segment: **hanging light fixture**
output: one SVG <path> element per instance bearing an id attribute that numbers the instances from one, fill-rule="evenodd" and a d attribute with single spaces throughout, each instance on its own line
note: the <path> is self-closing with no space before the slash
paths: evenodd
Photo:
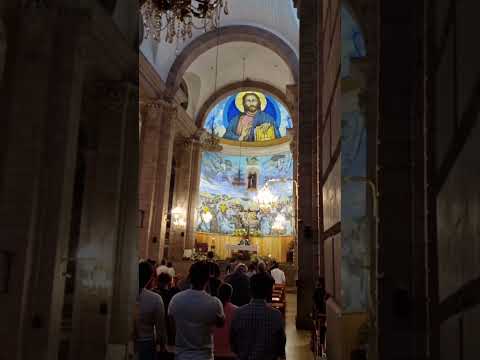
<path id="1" fill-rule="evenodd" d="M 140 0 L 140 10 L 142 14 L 144 24 L 145 38 L 150 37 L 157 41 L 161 41 L 162 32 L 166 33 L 164 38 L 167 43 L 172 43 L 175 39 L 184 41 L 192 36 L 194 29 L 208 31 L 217 28 L 222 14 L 228 15 L 229 13 L 227 0 Z"/>
<path id="2" fill-rule="evenodd" d="M 257 202 L 259 207 L 263 209 L 268 209 L 272 207 L 274 203 L 278 200 L 276 196 L 272 193 L 268 187 L 264 187 L 259 191 L 255 197 L 255 201 Z"/>
<path id="3" fill-rule="evenodd" d="M 285 229 L 285 224 L 287 220 L 286 219 L 284 215 L 280 214 L 279 213 L 276 217 L 272 226 L 272 230 L 279 232 L 283 232 Z"/>

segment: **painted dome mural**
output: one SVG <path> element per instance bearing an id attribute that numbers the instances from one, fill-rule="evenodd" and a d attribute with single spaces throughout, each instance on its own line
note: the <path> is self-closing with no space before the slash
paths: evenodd
<path id="1" fill-rule="evenodd" d="M 287 136 L 287 129 L 292 129 L 292 120 L 290 115 L 284 105 L 279 102 L 276 98 L 259 91 L 242 91 L 228 97 L 219 102 L 210 112 L 207 117 L 205 124 L 205 128 L 210 131 L 214 131 L 216 135 L 226 140 L 253 142 L 259 142 L 273 140 Z"/>
<path id="2" fill-rule="evenodd" d="M 219 153 L 204 152 L 202 160 L 199 199 L 197 210 L 197 218 L 196 231 L 233 235 L 237 235 L 247 228 L 245 216 L 248 212 L 254 217 L 255 223 L 250 229 L 251 233 L 257 236 L 266 236 L 275 234 L 275 222 L 280 216 L 283 220 L 283 229 L 276 235 L 292 235 L 294 223 L 293 202 L 293 186 L 292 182 L 293 168 L 293 160 L 290 152 L 267 156 L 250 157 L 244 156 L 230 156 Z M 266 208 L 259 204 L 258 194 L 267 190 L 272 204 Z"/>

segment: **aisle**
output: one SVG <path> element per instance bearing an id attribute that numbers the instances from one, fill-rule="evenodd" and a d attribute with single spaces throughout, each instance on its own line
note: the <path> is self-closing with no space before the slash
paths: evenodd
<path id="1" fill-rule="evenodd" d="M 297 302 L 297 293 L 287 293 L 287 300 L 286 323 L 286 333 L 287 337 L 286 356 L 287 360 L 313 360 L 313 355 L 310 349 L 310 332 L 306 331 L 298 331 L 295 326 L 295 321 Z"/>

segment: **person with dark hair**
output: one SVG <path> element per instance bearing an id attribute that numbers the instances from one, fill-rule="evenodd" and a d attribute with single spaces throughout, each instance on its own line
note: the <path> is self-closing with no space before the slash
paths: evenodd
<path id="1" fill-rule="evenodd" d="M 175 325 L 176 334 L 175 339 L 175 360 L 209 360 L 213 359 L 213 326 L 222 327 L 225 321 L 225 317 L 222 304 L 218 298 L 208 295 L 205 290 L 207 284 L 209 280 L 209 267 L 206 261 L 202 261 L 193 264 L 190 269 L 189 276 L 192 288 L 178 293 L 171 300 L 168 309 L 168 313 Z"/>
<path id="2" fill-rule="evenodd" d="M 209 281 L 207 285 L 206 291 L 212 296 L 217 296 L 217 292 L 219 287 L 221 283 L 220 276 L 221 273 L 219 265 L 215 262 L 214 258 L 214 254 L 212 250 L 207 253 L 207 264 L 209 268 Z"/>
<path id="3" fill-rule="evenodd" d="M 232 303 L 237 306 L 241 306 L 249 303 L 250 299 L 250 279 L 246 274 L 247 268 L 243 263 L 238 264 L 233 273 L 229 275 L 225 278 L 225 282 L 229 283 L 233 287 Z"/>
<path id="4" fill-rule="evenodd" d="M 265 263 L 266 262 L 260 261 L 257 266 L 257 271 L 258 269 L 257 275 L 259 275 L 265 278 L 265 281 L 269 284 L 268 287 L 269 291 L 266 298 L 268 304 L 272 302 L 272 297 L 273 289 L 275 282 L 273 278 L 269 272 L 267 271 L 267 267 Z"/>
<path id="5" fill-rule="evenodd" d="M 256 274 L 257 270 L 256 272 L 257 267 L 255 263 L 252 262 L 248 265 L 248 269 L 247 273 L 246 273 L 249 278 L 255 274 Z"/>
<path id="6" fill-rule="evenodd" d="M 255 274 L 250 278 L 252 298 L 250 303 L 237 309 L 231 324 L 230 337 L 231 350 L 236 354 L 238 360 L 276 360 L 285 358 L 285 350 L 286 338 L 283 319 L 281 313 L 267 304 L 266 299 L 270 290 L 270 283 L 267 277 L 260 274 Z"/>
<path id="7" fill-rule="evenodd" d="M 172 283 L 172 279 L 169 273 L 160 273 L 157 278 L 157 287 L 154 291 L 161 296 L 164 304 L 165 313 L 167 313 L 168 307 L 170 302 L 172 298 L 178 291 L 177 289 L 171 287 Z M 167 327 L 167 343 L 170 347 L 174 345 L 175 337 L 175 330 L 171 322 L 168 318 L 166 323 Z"/>
<path id="8" fill-rule="evenodd" d="M 230 284 L 224 283 L 220 285 L 218 292 L 218 296 L 223 305 L 225 316 L 225 322 L 224 326 L 220 328 L 216 328 L 214 331 L 214 352 L 216 360 L 220 360 L 235 359 L 235 355 L 231 352 L 229 335 L 230 331 L 231 322 L 237 307 L 231 303 L 231 298 L 233 293 L 233 289 Z"/>
<path id="9" fill-rule="evenodd" d="M 236 266 L 237 260 L 235 258 L 231 258 L 228 263 L 226 269 L 226 275 L 232 274 Z"/>
<path id="10" fill-rule="evenodd" d="M 165 347 L 166 333 L 165 310 L 163 301 L 160 295 L 150 290 L 146 289 L 151 280 L 154 269 L 150 262 L 146 261 L 139 264 L 139 286 L 135 319 L 135 326 L 134 337 L 135 345 L 139 360 L 156 360 L 156 344 L 160 346 L 162 352 Z"/>

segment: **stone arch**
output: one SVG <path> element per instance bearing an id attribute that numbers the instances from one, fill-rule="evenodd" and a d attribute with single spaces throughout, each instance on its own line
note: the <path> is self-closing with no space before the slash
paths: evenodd
<path id="1" fill-rule="evenodd" d="M 218 90 L 207 99 L 200 109 L 196 118 L 196 124 L 199 128 L 203 127 L 206 118 L 211 109 L 222 99 L 236 92 L 250 90 L 261 90 L 272 95 L 280 101 L 292 115 L 293 113 L 293 105 L 288 99 L 285 93 L 273 86 L 269 84 L 262 82 L 250 80 L 246 80 L 227 85 Z"/>
<path id="2" fill-rule="evenodd" d="M 171 97 L 175 94 L 182 80 L 183 75 L 191 64 L 203 53 L 216 46 L 231 42 L 241 41 L 255 43 L 263 46 L 271 50 L 281 57 L 283 61 L 287 64 L 291 71 L 295 82 L 298 83 L 299 75 L 299 62 L 298 57 L 294 50 L 282 39 L 270 31 L 253 26 L 245 25 L 233 25 L 219 28 L 217 31 L 210 31 L 198 37 L 185 47 L 182 52 L 176 59 L 170 70 L 167 80 L 167 95 Z"/>

